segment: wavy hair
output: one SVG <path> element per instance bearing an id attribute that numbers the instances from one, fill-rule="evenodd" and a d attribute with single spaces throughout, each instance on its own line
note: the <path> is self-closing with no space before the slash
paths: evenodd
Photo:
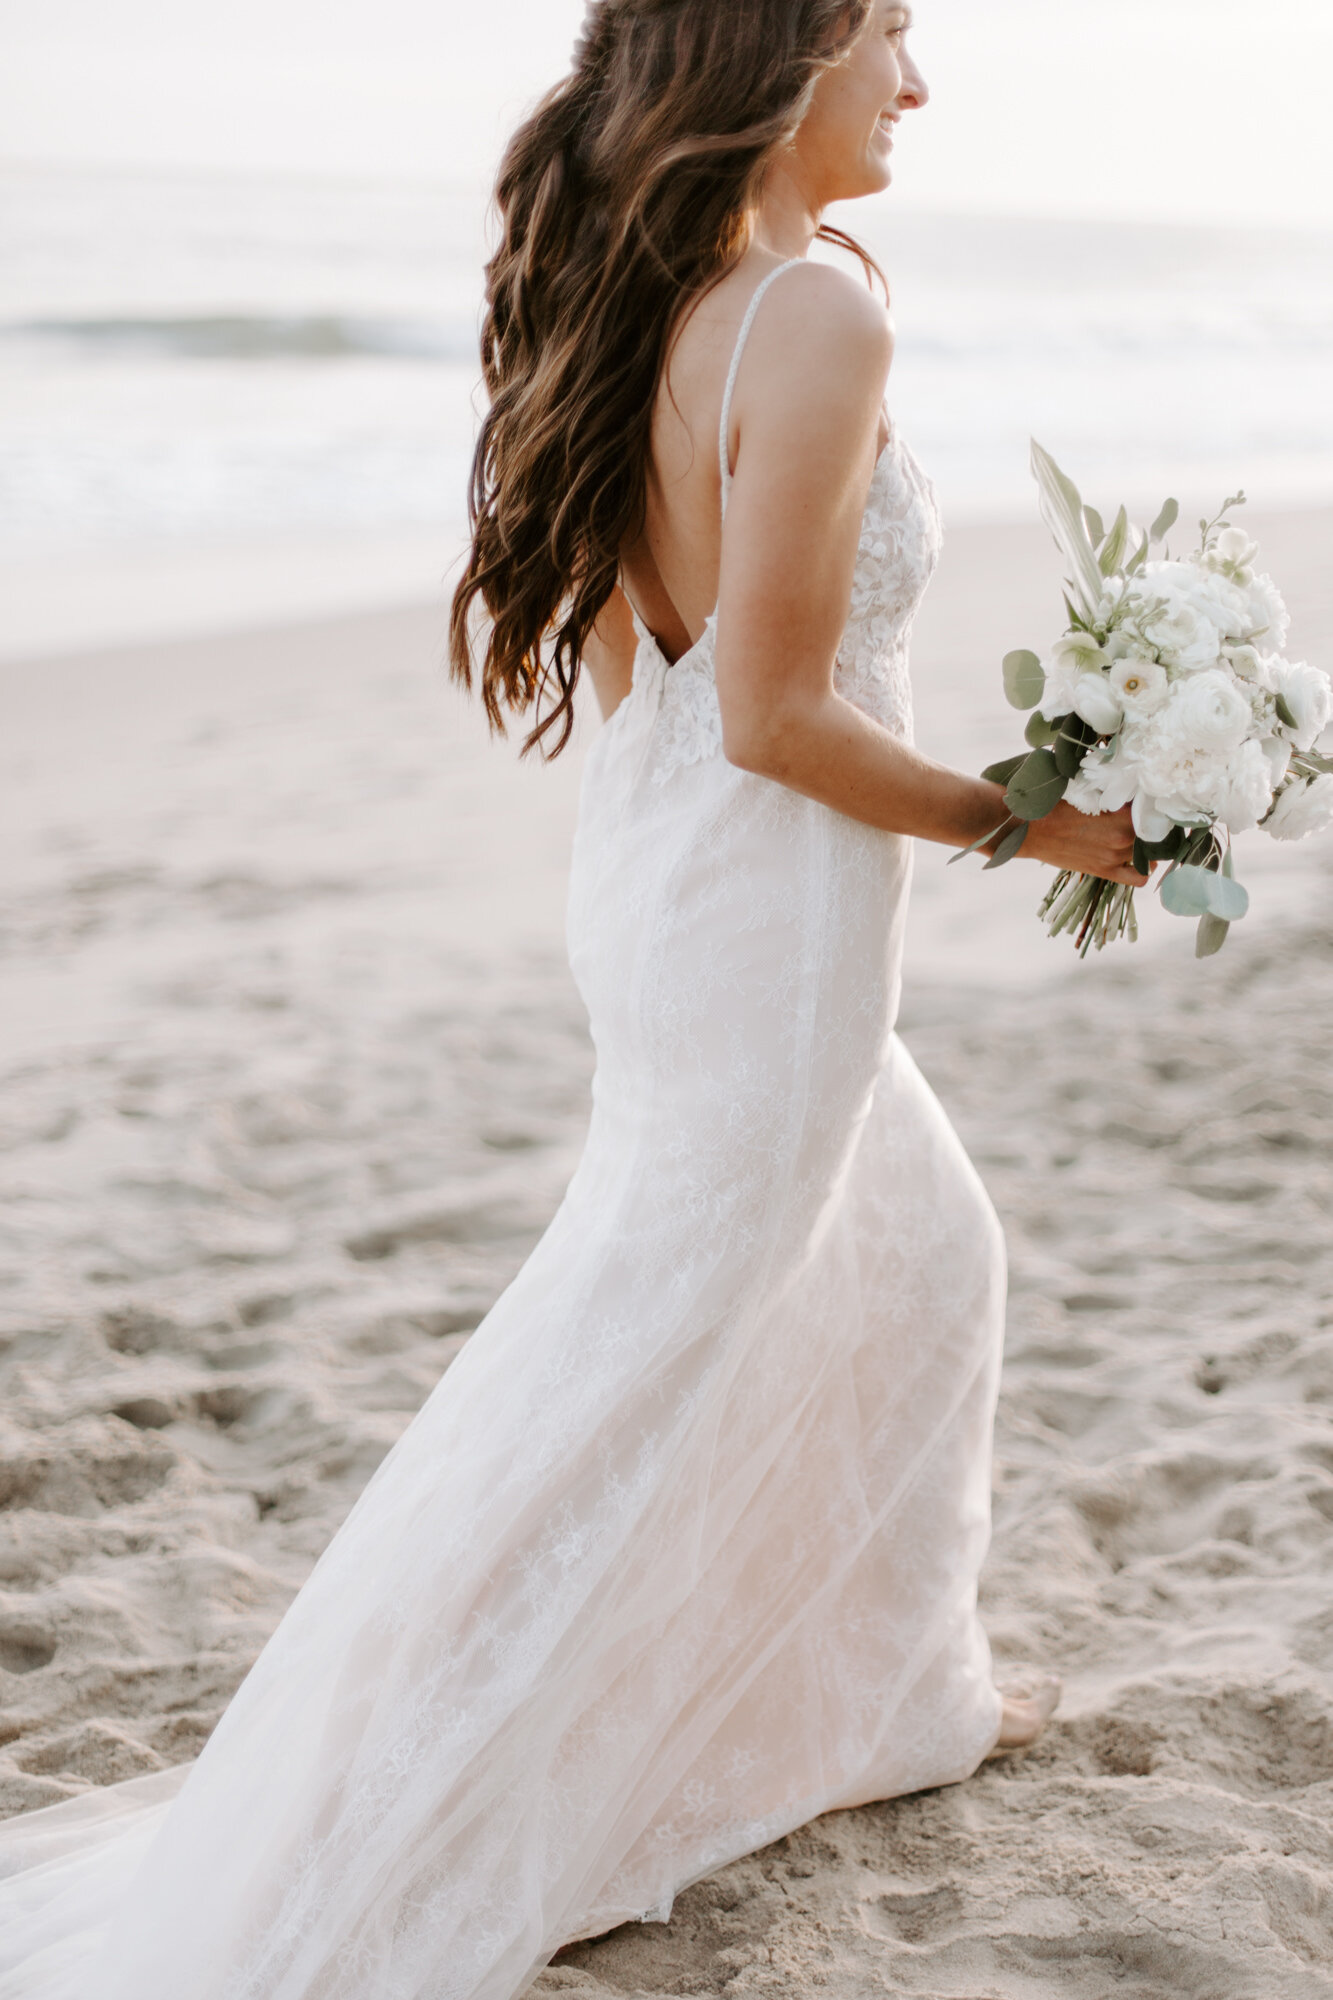
<path id="1" fill-rule="evenodd" d="M 523 747 L 554 757 L 568 741 L 582 650 L 617 581 L 621 549 L 643 529 L 651 422 L 670 341 L 686 310 L 720 280 L 744 254 L 764 172 L 797 131 L 819 74 L 845 53 L 865 23 L 871 0 L 592 0 L 572 69 L 512 136 L 494 191 L 501 239 L 488 265 L 481 352 L 489 403 L 477 441 L 469 490 L 470 553 L 451 605 L 450 662 L 453 678 L 472 687 L 476 638 L 483 698 L 492 729 L 504 734 L 506 714 L 535 714 Z M 876 266 L 852 239 L 827 226 L 818 232 Z"/>

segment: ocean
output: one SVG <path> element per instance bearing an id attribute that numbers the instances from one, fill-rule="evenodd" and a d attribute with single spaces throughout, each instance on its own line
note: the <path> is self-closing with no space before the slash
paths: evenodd
<path id="1" fill-rule="evenodd" d="M 477 401 L 476 337 L 486 216 L 478 191 L 423 183 L 69 167 L 0 170 L 0 561 L 13 573 L 25 564 L 250 541 L 274 551 L 284 538 L 437 537 L 446 563 L 459 546 Z M 1150 508 L 1171 490 L 1193 505 L 1243 486 L 1262 509 L 1333 498 L 1333 233 L 985 217 L 895 210 L 891 200 L 859 204 L 840 215 L 877 253 L 891 279 L 898 338 L 889 402 L 954 520 L 1031 515 L 1026 441 L 1035 434 L 1103 508 Z"/>

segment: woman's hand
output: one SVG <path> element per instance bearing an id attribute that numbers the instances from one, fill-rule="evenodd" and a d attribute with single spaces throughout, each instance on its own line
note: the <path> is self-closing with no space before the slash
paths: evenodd
<path id="1" fill-rule="evenodd" d="M 1041 861 L 1060 868 L 1138 887 L 1144 886 L 1150 878 L 1133 867 L 1132 856 L 1135 837 L 1130 807 L 1093 816 L 1084 814 L 1062 799 L 1046 817 L 1032 822 L 1018 857 Z"/>

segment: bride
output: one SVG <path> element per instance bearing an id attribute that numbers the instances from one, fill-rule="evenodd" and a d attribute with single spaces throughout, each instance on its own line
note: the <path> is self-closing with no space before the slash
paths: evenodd
<path id="1" fill-rule="evenodd" d="M 491 399 L 475 463 L 473 551 L 454 606 L 454 668 L 479 678 L 493 720 L 526 710 L 546 750 L 563 743 L 582 666 L 607 718 L 588 755 L 573 864 L 569 940 L 598 1055 L 588 1147 L 557 1215 L 533 1255 L 368 1484 L 194 1763 L 41 1809 L 0 1830 L 0 2000 L 509 2000 L 565 1941 L 668 1910 L 680 1887 L 821 1812 L 965 1779 L 995 1748 L 1030 1743 L 1055 1701 L 1052 1682 L 1007 1701 L 995 1686 L 975 1593 L 989 1528 L 990 1440 L 1001 1348 L 1004 1245 L 979 1179 L 893 1028 L 913 836 L 963 847 L 1004 817 L 996 788 L 935 764 L 912 749 L 907 641 L 940 541 L 932 490 L 883 408 L 890 322 L 867 288 L 808 254 L 827 204 L 887 187 L 897 125 L 927 94 L 906 46 L 908 11 L 885 0 L 598 0 L 569 75 L 518 133 L 503 165 L 483 350 Z M 1028 857 L 1133 882 L 1128 814 L 1089 818 L 1061 806 L 1028 835 Z"/>

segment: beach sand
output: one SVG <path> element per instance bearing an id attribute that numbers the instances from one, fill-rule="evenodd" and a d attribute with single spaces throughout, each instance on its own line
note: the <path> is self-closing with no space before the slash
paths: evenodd
<path id="1" fill-rule="evenodd" d="M 562 950 L 563 888 L 579 761 L 521 766 L 443 683 L 439 605 L 0 667 L 0 841 L 8 859 L 0 977 L 0 1813 L 193 1756 L 352 1500 L 542 1229 L 579 1151 L 592 1061 Z M 1011 1242 L 1012 1306 L 995 1468 L 996 1534 L 982 1594 L 999 1664 L 1051 1663 L 1067 1676 L 1064 1707 L 1036 1751 L 990 1764 L 967 1785 L 830 1817 L 682 1894 L 670 1925 L 635 1926 L 561 1956 L 540 1993 L 894 1994 L 996 2000 L 1311 2000 L 1333 1989 L 1333 842 L 1289 848 L 1251 836 L 1237 853 L 1256 905 L 1219 958 L 1196 965 L 1190 927 L 1147 907 L 1143 943 L 1080 964 L 1034 922 L 1044 872 L 1020 862 L 994 874 L 921 851 L 901 1027 L 997 1199 Z M 997 692 L 999 654 L 1047 634 L 1059 573 L 1038 530 L 958 531 L 920 623 L 914 657 L 922 745 L 972 768 L 1017 746 L 1022 725 Z M 1292 648 L 1333 664 L 1329 509 L 1255 523 L 1296 615 Z"/>

